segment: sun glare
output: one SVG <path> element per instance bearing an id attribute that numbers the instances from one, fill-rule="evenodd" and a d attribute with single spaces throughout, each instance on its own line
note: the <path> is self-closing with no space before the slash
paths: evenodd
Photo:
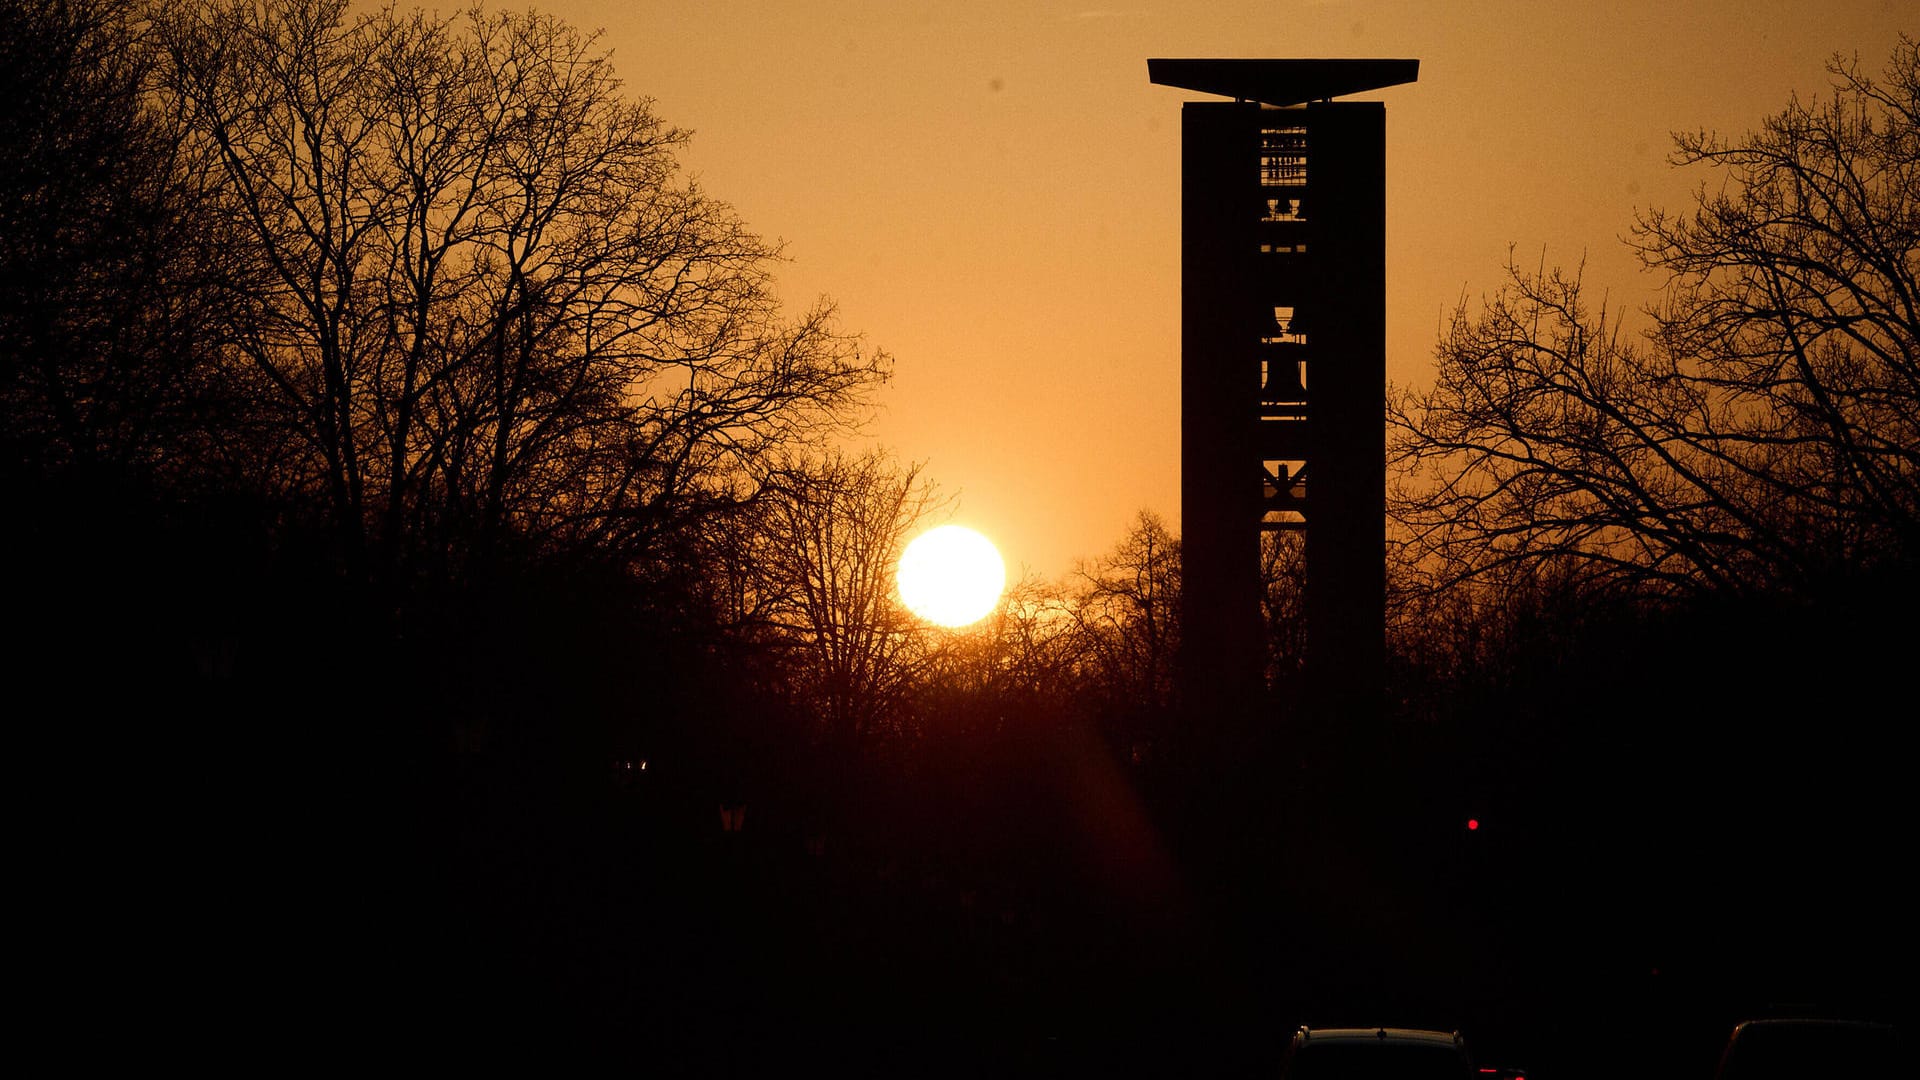
<path id="1" fill-rule="evenodd" d="M 968 625 L 988 614 L 997 603 L 1005 584 L 1004 563 L 992 543 L 979 533 L 961 526 L 945 525 L 924 533 L 908 545 L 899 562 L 897 580 L 901 599 L 912 612 L 929 622 L 952 628 Z"/>

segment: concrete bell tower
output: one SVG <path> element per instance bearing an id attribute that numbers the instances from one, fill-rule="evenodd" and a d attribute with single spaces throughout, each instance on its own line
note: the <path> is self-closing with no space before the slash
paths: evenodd
<path id="1" fill-rule="evenodd" d="M 1182 110 L 1181 497 L 1183 574 L 1183 693 L 1189 708 L 1205 713 L 1242 709 L 1261 694 L 1260 535 L 1267 530 L 1302 530 L 1306 547 L 1306 685 L 1311 707 L 1330 717 L 1378 713 L 1384 665 L 1385 106 L 1332 98 L 1415 81 L 1417 59 L 1274 60 L 1152 59 L 1150 81 L 1234 99 L 1185 102 Z"/>

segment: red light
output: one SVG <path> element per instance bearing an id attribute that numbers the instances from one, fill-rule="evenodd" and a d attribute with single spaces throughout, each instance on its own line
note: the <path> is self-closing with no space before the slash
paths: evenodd
<path id="1" fill-rule="evenodd" d="M 1480 826 L 1480 821 L 1476 818 L 1471 818 L 1467 821 L 1466 826 L 1469 831 L 1477 831 Z"/>

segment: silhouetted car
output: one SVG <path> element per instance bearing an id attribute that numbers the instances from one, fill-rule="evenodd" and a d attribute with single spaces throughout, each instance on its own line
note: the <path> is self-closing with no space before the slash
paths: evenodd
<path id="1" fill-rule="evenodd" d="M 1715 1080 L 1822 1080 L 1826 1078 L 1883 1077 L 1897 1075 L 1912 1067 L 1911 1060 L 1901 1066 L 1897 1032 L 1891 1025 L 1845 1020 L 1802 1018 L 1751 1020 L 1736 1025 L 1722 1053 Z"/>
<path id="2" fill-rule="evenodd" d="M 1478 1080 L 1460 1033 L 1406 1028 L 1302 1028 L 1294 1034 L 1282 1066 L 1282 1080 Z"/>

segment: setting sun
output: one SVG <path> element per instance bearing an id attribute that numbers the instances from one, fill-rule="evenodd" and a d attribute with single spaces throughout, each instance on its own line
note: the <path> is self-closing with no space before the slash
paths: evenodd
<path id="1" fill-rule="evenodd" d="M 908 545 L 900 560 L 897 578 L 901 599 L 912 612 L 929 622 L 948 627 L 961 627 L 977 621 L 993 609 L 1005 585 L 1004 562 L 992 543 L 978 532 L 959 526 L 946 524 L 921 535 Z"/>

